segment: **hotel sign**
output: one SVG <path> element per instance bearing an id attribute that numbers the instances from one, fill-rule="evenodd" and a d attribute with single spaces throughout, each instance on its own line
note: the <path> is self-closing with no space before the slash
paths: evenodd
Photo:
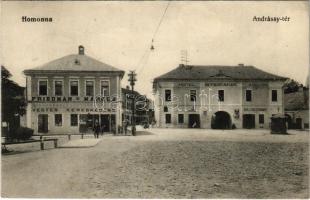
<path id="1" fill-rule="evenodd" d="M 237 83 L 229 82 L 224 83 L 226 82 L 221 82 L 219 83 L 205 83 L 205 86 L 209 87 L 212 86 L 237 86 Z"/>
<path id="2" fill-rule="evenodd" d="M 194 84 L 196 83 L 185 82 L 183 83 L 177 83 L 177 87 L 199 87 L 200 86 L 199 83 Z"/>

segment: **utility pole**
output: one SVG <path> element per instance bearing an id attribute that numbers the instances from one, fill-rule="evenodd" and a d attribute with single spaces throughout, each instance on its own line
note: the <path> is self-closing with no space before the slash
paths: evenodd
<path id="1" fill-rule="evenodd" d="M 137 81 L 136 76 L 136 75 L 135 71 L 130 71 L 128 75 L 128 80 L 131 86 L 131 92 L 132 96 L 131 94 L 132 102 L 132 116 L 131 120 L 132 128 L 132 135 L 134 136 L 136 135 L 135 118 L 135 105 L 134 88 L 135 82 Z"/>

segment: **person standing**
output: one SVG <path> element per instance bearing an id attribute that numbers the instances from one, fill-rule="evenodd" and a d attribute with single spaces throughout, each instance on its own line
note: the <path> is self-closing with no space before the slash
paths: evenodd
<path id="1" fill-rule="evenodd" d="M 100 129 L 101 133 L 100 135 L 103 136 L 104 132 L 105 125 L 102 125 Z"/>
<path id="2" fill-rule="evenodd" d="M 123 126 L 125 135 L 127 135 L 127 133 L 128 121 L 125 119 L 123 122 Z"/>
<path id="3" fill-rule="evenodd" d="M 95 122 L 94 129 L 94 134 L 95 138 L 99 138 L 100 126 L 98 122 Z"/>

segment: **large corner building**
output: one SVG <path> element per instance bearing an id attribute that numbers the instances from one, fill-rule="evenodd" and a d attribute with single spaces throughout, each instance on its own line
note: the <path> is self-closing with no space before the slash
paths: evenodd
<path id="1" fill-rule="evenodd" d="M 255 67 L 240 64 L 237 66 L 199 66 L 181 65 L 173 70 L 154 79 L 153 86 L 155 97 L 155 111 L 156 123 L 158 127 L 191 128 L 210 128 L 219 129 L 242 128 L 268 128 L 270 124 L 270 116 L 284 113 L 284 104 L 283 85 L 286 78 L 265 72 Z"/>
<path id="2" fill-rule="evenodd" d="M 26 115 L 27 127 L 33 128 L 36 133 L 44 133 L 48 132 L 53 133 L 75 133 L 92 131 L 92 127 L 96 121 L 107 131 L 118 131 L 118 126 L 122 124 L 121 114 L 122 110 L 121 101 L 121 80 L 124 75 L 123 71 L 85 55 L 84 46 L 79 46 L 78 50 L 78 54 L 69 55 L 55 60 L 36 68 L 25 70 L 27 91 L 26 92 L 28 106 Z"/>

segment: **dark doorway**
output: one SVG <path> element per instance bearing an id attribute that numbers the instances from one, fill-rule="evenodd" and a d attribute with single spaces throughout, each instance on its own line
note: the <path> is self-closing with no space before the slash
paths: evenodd
<path id="1" fill-rule="evenodd" d="M 47 133 L 48 131 L 48 115 L 46 114 L 39 114 L 38 117 L 38 132 L 41 133 Z"/>
<path id="2" fill-rule="evenodd" d="M 109 115 L 100 115 L 101 121 L 100 119 L 100 123 L 101 127 L 104 127 L 104 132 L 109 132 L 110 130 L 110 119 Z"/>
<path id="3" fill-rule="evenodd" d="M 189 114 L 189 120 L 188 127 L 191 128 L 200 128 L 200 115 L 198 114 Z"/>
<path id="4" fill-rule="evenodd" d="M 116 133 L 116 127 L 117 129 L 116 124 L 116 118 L 115 114 L 111 114 L 110 117 L 110 130 L 112 133 Z"/>
<path id="5" fill-rule="evenodd" d="M 255 114 L 244 114 L 243 117 L 243 128 L 252 129 L 250 128 L 255 128 Z"/>
<path id="6" fill-rule="evenodd" d="M 302 129 L 302 119 L 300 118 L 296 118 L 296 123 L 295 128 L 298 129 Z"/>
<path id="7" fill-rule="evenodd" d="M 223 111 L 219 111 L 215 113 L 214 112 L 214 116 L 212 116 L 211 124 L 211 128 L 214 129 L 231 129 L 231 120 L 230 116 L 227 112 Z"/>
<path id="8" fill-rule="evenodd" d="M 286 114 L 285 115 L 286 117 L 287 129 L 293 129 L 294 128 L 293 125 L 292 119 L 290 115 Z"/>

